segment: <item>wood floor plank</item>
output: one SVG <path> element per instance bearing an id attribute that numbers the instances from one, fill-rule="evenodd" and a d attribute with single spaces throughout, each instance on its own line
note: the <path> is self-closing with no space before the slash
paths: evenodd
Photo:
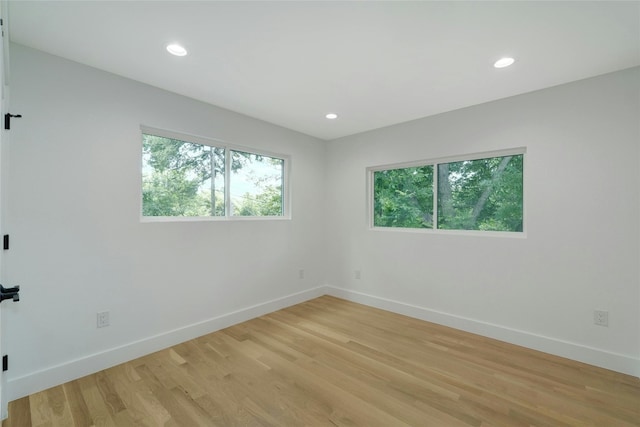
<path id="1" fill-rule="evenodd" d="M 153 371 L 151 366 L 147 365 L 142 365 L 137 368 L 137 372 L 146 383 L 148 383 L 153 394 L 170 415 L 172 420 L 175 421 L 176 425 L 196 425 L 195 421 L 187 411 L 179 405 L 172 393 L 174 386 L 167 388 L 161 381 L 156 374 L 160 372 L 159 366 L 153 366 Z M 164 372 L 160 374 L 164 377 Z"/>
<path id="2" fill-rule="evenodd" d="M 76 380 L 78 383 L 81 390 L 81 395 L 87 406 L 94 426 L 117 427 L 111 415 L 112 411 L 110 411 L 108 404 L 105 400 L 98 387 L 96 375 L 90 375 Z"/>
<path id="3" fill-rule="evenodd" d="M 32 426 L 31 409 L 30 400 L 29 396 L 27 396 L 14 401 L 9 404 L 11 416 L 2 423 L 2 427 L 15 427 Z"/>
<path id="4" fill-rule="evenodd" d="M 73 424 L 74 423 L 71 412 L 70 406 L 65 394 L 63 386 L 57 386 L 49 389 L 45 391 L 49 408 L 50 408 L 50 418 L 54 427 L 65 427 Z"/>
<path id="5" fill-rule="evenodd" d="M 89 410 L 85 402 L 78 382 L 75 381 L 64 384 L 63 387 L 66 397 L 69 403 L 71 414 L 75 425 L 82 425 L 89 426 L 93 424 Z"/>
<path id="6" fill-rule="evenodd" d="M 44 392 L 38 393 L 31 397 L 30 401 L 32 425 L 35 427 L 53 427 L 53 419 L 47 398 L 46 391 Z"/>
<path id="7" fill-rule="evenodd" d="M 324 296 L 198 338 L 10 403 L 9 417 L 1 427 L 176 426 L 405 426 L 470 427 L 565 426 L 640 427 L 640 379 L 551 355 L 331 297 Z"/>

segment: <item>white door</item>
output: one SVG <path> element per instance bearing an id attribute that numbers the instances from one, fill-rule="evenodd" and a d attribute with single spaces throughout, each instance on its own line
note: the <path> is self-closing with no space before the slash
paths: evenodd
<path id="1" fill-rule="evenodd" d="M 0 100 L 0 110 L 1 114 L 0 118 L 3 118 L 8 106 L 8 99 L 7 82 L 8 74 L 6 70 L 8 66 L 8 35 L 6 32 L 7 1 L 2 0 L 0 4 L 0 18 L 2 21 L 1 35 L 2 39 L 0 43 L 0 89 L 1 93 Z M 6 376 L 3 371 L 0 371 L 0 421 L 8 417 L 8 403 L 6 399 Z M 4 148 L 7 142 L 3 124 L 3 120 L 0 120 L 0 179 L 5 172 L 1 166 L 4 160 L 5 152 Z M 0 230 L 5 229 L 2 226 L 4 222 L 4 204 L 1 178 L 0 181 Z M 9 302 L 0 303 L 0 356 L 4 355 L 2 347 L 4 327 L 2 323 L 2 305 Z M 1 270 L 3 266 L 2 258 L 3 250 L 0 246 L 0 284 L 4 278 Z"/>
<path id="2" fill-rule="evenodd" d="M 0 111 L 4 116 L 5 110 L 4 69 L 5 60 L 4 33 L 4 28 L 2 28 L 2 43 L 0 43 L 0 84 L 2 93 L 0 97 Z M 4 372 L 0 372 L 0 421 L 8 417 L 8 409 L 5 397 L 6 386 L 5 385 L 6 380 L 5 377 Z M 2 316 L 2 305 L 0 302 L 0 357 L 4 354 L 2 350 L 3 333 Z M 0 130 L 0 165 L 2 164 L 2 158 L 4 142 L 4 131 Z M 2 193 L 0 190 L 0 226 L 2 223 L 3 212 Z M 5 2 L 3 2 L 0 8 L 0 19 L 3 19 L 5 15 Z M 2 177 L 3 171 L 0 166 L 0 177 Z M 3 278 L 2 271 L 0 270 L 0 280 Z M 3 266 L 1 258 L 0 260 L 0 269 Z M 0 250 L 0 258 L 2 257 L 2 250 Z M 0 189 L 2 188 L 0 179 Z"/>
<path id="3" fill-rule="evenodd" d="M 5 111 L 5 88 L 4 69 L 5 61 L 4 30 L 3 24 L 2 33 L 2 43 L 0 43 L 0 84 L 2 93 L 0 97 L 0 110 L 3 118 Z M 0 372 L 0 421 L 8 417 L 8 409 L 5 397 L 6 385 L 6 380 L 4 372 Z M 2 314 L 2 305 L 0 302 L 0 356 L 4 355 L 2 348 L 3 335 Z M 4 135 L 4 131 L 0 129 L 0 166 L 2 163 L 2 157 L 5 140 Z M 3 210 L 2 195 L 1 189 L 2 187 L 0 179 L 0 226 L 2 224 Z M 6 4 L 3 0 L 0 10 L 0 20 L 6 16 L 5 10 Z M 4 171 L 0 168 L 0 178 L 1 178 Z M 0 269 L 3 267 L 2 259 L 0 259 Z M 2 271 L 0 270 L 0 279 L 3 279 Z M 0 258 L 2 257 L 2 250 L 0 250 Z"/>

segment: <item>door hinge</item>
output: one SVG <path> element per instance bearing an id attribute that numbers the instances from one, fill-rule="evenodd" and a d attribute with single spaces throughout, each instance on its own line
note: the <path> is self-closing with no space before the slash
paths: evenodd
<path id="1" fill-rule="evenodd" d="M 4 355 L 2 358 L 2 370 L 3 372 L 8 370 L 8 355 Z"/>
<path id="2" fill-rule="evenodd" d="M 7 234 L 3 236 L 3 248 L 4 250 L 8 250 L 9 248 L 9 235 Z"/>

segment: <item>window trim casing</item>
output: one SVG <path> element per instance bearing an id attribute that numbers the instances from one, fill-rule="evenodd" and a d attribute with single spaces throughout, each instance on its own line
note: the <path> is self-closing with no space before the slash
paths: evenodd
<path id="1" fill-rule="evenodd" d="M 518 147 L 482 152 L 477 152 L 470 154 L 449 156 L 430 159 L 409 161 L 366 167 L 367 206 L 366 213 L 368 230 L 373 231 L 418 233 L 452 235 L 521 238 L 527 238 L 526 204 L 527 192 L 525 191 L 526 183 L 526 158 L 527 147 Z M 433 228 L 386 227 L 374 226 L 374 173 L 378 171 L 415 167 L 434 166 L 433 181 L 433 209 L 434 225 L 437 225 L 438 218 L 437 213 L 437 193 L 438 183 L 437 164 L 476 160 L 495 157 L 504 157 L 512 155 L 523 155 L 523 206 L 522 231 L 494 231 L 472 230 L 456 230 Z"/>
<path id="2" fill-rule="evenodd" d="M 220 139 L 167 130 L 144 125 L 140 125 L 138 158 L 139 172 L 139 218 L 141 223 L 174 222 L 232 221 L 266 221 L 291 220 L 291 203 L 290 199 L 291 173 L 291 155 L 288 155 L 236 144 L 232 144 Z M 148 134 L 213 147 L 225 149 L 225 216 L 143 216 L 143 203 L 142 148 L 143 134 Z M 230 181 L 230 157 L 226 154 L 230 151 L 240 151 L 280 159 L 284 162 L 282 181 L 283 188 L 282 195 L 283 216 L 251 216 L 231 215 L 230 194 L 228 188 Z"/>

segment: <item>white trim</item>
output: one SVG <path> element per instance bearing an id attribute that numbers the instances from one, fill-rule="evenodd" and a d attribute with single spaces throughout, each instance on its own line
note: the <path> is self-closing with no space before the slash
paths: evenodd
<path id="1" fill-rule="evenodd" d="M 172 346 L 254 318 L 321 296 L 325 294 L 325 288 L 321 286 L 278 298 L 182 327 L 97 353 L 85 356 L 57 365 L 44 368 L 26 375 L 8 380 L 7 401 L 12 401 L 46 389 L 152 353 Z"/>
<path id="2" fill-rule="evenodd" d="M 232 156 L 227 148 L 224 148 L 224 156 L 224 191 L 223 195 L 224 205 L 224 211 L 225 219 L 229 219 L 233 217 L 232 212 L 232 206 L 230 186 L 231 178 L 231 174 Z"/>
<path id="3" fill-rule="evenodd" d="M 218 222 L 241 221 L 256 221 L 291 220 L 291 216 L 213 216 L 177 216 L 173 217 L 169 216 L 143 216 L 140 220 L 141 223 L 165 223 L 188 222 Z"/>
<path id="4" fill-rule="evenodd" d="M 366 177 L 366 183 L 365 181 L 367 195 L 366 200 L 366 208 L 365 213 L 366 217 L 365 220 L 367 225 L 369 229 L 374 229 L 374 212 L 375 208 L 374 203 L 374 172 L 368 168 L 365 169 Z"/>
<path id="5" fill-rule="evenodd" d="M 141 134 L 148 134 L 161 137 L 175 139 L 186 142 L 190 142 L 219 148 L 229 149 L 235 151 L 240 151 L 251 154 L 254 154 L 286 160 L 290 160 L 290 156 L 283 154 L 241 145 L 233 143 L 220 139 L 180 132 L 167 130 L 151 127 L 144 125 L 140 125 Z"/>
<path id="6" fill-rule="evenodd" d="M 219 139 L 201 136 L 182 132 L 178 132 L 141 125 L 140 128 L 142 134 L 151 135 L 166 138 L 174 139 L 182 141 L 195 143 L 218 148 L 224 148 L 228 143 Z"/>
<path id="7" fill-rule="evenodd" d="M 446 326 L 543 352 L 630 375 L 640 378 L 640 357 L 615 353 L 571 342 L 561 340 L 503 326 L 480 321 L 393 300 L 342 288 L 330 286 L 326 286 L 326 294 L 358 303 Z"/>
<path id="8" fill-rule="evenodd" d="M 596 366 L 634 376 L 640 378 L 640 358 L 628 355 L 619 354 L 595 348 L 459 316 L 343 288 L 325 285 L 292 294 L 169 331 L 147 338 L 46 368 L 8 381 L 7 401 L 11 401 L 137 358 L 257 317 L 325 295 L 329 295 L 350 301 L 450 327 Z"/>
<path id="9" fill-rule="evenodd" d="M 394 169 L 400 169 L 412 167 L 417 167 L 464 161 L 468 161 L 498 157 L 502 157 L 526 154 L 526 147 L 518 147 L 514 148 L 504 149 L 484 152 L 478 152 L 469 154 L 449 156 L 430 159 L 426 159 L 380 165 L 366 167 L 368 171 L 378 171 Z"/>
<path id="10" fill-rule="evenodd" d="M 373 226 L 368 229 L 375 232 L 394 232 L 417 233 L 443 235 L 466 236 L 494 237 L 509 238 L 526 238 L 527 236 L 525 231 L 520 232 L 506 231 L 493 231 L 471 230 L 456 230 L 442 229 L 420 228 L 387 227 Z M 436 216 L 434 212 L 434 218 Z"/>
<path id="11" fill-rule="evenodd" d="M 432 231 L 436 231 L 440 220 L 438 213 L 438 207 L 439 201 L 438 196 L 439 180 L 438 165 L 434 163 L 432 174 L 432 211 L 432 227 L 428 230 Z M 371 216 L 373 221 L 374 212 L 372 210 Z M 379 226 L 374 228 L 380 228 Z"/>

